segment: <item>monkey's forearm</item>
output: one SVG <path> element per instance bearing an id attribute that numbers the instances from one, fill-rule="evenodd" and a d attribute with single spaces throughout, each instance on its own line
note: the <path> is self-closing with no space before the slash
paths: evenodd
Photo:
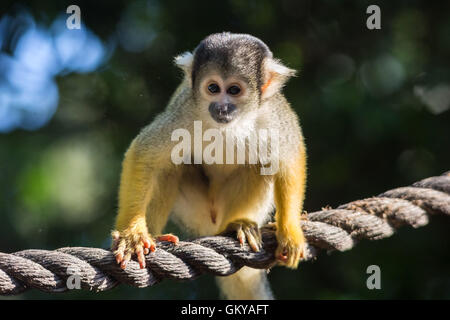
<path id="1" fill-rule="evenodd" d="M 274 187 L 276 210 L 275 218 L 277 227 L 277 235 L 279 246 L 276 253 L 281 260 L 285 262 L 287 266 L 293 268 L 297 267 L 303 248 L 305 240 L 300 224 L 300 217 L 303 204 L 306 175 L 306 158 L 303 150 L 295 160 L 288 165 L 282 165 L 275 178 Z"/>
<path id="2" fill-rule="evenodd" d="M 116 228 L 120 231 L 129 228 L 135 227 L 138 229 L 146 228 L 146 208 L 151 198 L 154 181 L 154 177 L 145 162 L 145 159 L 136 152 L 136 144 L 133 142 L 126 154 L 124 159 L 119 192 L 119 210 L 116 222 Z"/>
<path id="3" fill-rule="evenodd" d="M 277 209 L 276 219 L 278 225 L 289 223 L 298 218 L 301 213 L 303 205 L 306 180 L 306 153 L 303 145 L 295 158 L 280 164 L 280 169 L 275 178 L 275 186 L 274 190 L 275 194 L 275 201 Z"/>
<path id="4" fill-rule="evenodd" d="M 113 242 L 112 246 L 116 259 L 117 263 L 120 263 L 121 268 L 125 268 L 132 255 L 136 255 L 141 268 L 145 268 L 145 259 L 144 254 L 155 250 L 156 245 L 152 237 L 148 232 L 147 221 L 147 213 L 150 202 L 154 203 L 154 188 L 159 171 L 155 165 L 154 161 L 150 161 L 149 152 L 137 149 L 136 139 L 127 151 L 123 164 L 119 194 L 119 211 L 116 222 L 116 230 L 112 231 Z M 154 214 L 155 222 L 158 226 L 167 219 L 166 215 L 160 215 L 158 209 Z M 166 235 L 163 240 L 174 242 L 178 241 L 177 237 L 170 235 Z"/>

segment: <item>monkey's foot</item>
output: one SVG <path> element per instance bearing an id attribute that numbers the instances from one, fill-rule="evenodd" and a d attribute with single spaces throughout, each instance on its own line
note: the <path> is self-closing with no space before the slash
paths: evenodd
<path id="1" fill-rule="evenodd" d="M 300 227 L 290 226 L 286 228 L 277 228 L 276 237 L 277 235 L 278 246 L 275 255 L 282 265 L 293 269 L 297 268 L 298 264 L 300 260 L 303 256 L 303 252 L 306 241 L 304 237 L 303 233 Z"/>
<path id="2" fill-rule="evenodd" d="M 244 219 L 240 219 L 229 223 L 224 233 L 235 231 L 241 246 L 243 246 L 246 241 L 254 252 L 258 252 L 262 247 L 262 243 L 261 234 L 259 229 L 257 223 L 249 220 Z"/>
<path id="3" fill-rule="evenodd" d="M 144 255 L 156 250 L 156 246 L 154 241 L 151 237 L 146 231 L 142 232 L 138 232 L 132 229 L 125 229 L 124 231 L 120 232 L 116 230 L 111 233 L 113 241 L 112 248 L 114 254 L 117 262 L 123 270 L 125 269 L 132 256 L 136 255 L 141 269 L 145 268 L 145 259 Z"/>

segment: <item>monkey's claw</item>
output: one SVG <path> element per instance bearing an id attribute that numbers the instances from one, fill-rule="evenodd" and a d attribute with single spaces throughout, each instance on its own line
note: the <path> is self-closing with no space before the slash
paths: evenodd
<path id="1" fill-rule="evenodd" d="M 257 224 L 254 222 L 247 220 L 243 219 L 241 220 L 237 220 L 229 224 L 226 229 L 224 233 L 230 232 L 235 230 L 237 238 L 239 241 L 242 247 L 246 241 L 254 252 L 258 252 L 262 247 L 262 243 L 261 234 Z"/>
<path id="2" fill-rule="evenodd" d="M 116 259 L 116 261 L 122 269 L 125 269 L 132 256 L 136 255 L 141 269 L 145 268 L 145 255 L 156 250 L 156 246 L 154 241 L 151 237 L 147 232 L 141 232 L 131 231 L 127 229 L 121 232 L 116 230 L 112 232 L 112 237 L 113 241 L 112 245 L 112 249 Z"/>

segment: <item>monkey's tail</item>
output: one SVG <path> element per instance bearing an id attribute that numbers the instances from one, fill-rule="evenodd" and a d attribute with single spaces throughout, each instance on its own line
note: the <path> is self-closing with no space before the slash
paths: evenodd
<path id="1" fill-rule="evenodd" d="M 274 299 L 267 277 L 266 270 L 255 269 L 247 267 L 244 267 L 234 274 L 226 277 L 217 277 L 217 281 L 221 290 L 222 295 L 227 299 L 232 300 L 272 300 Z"/>

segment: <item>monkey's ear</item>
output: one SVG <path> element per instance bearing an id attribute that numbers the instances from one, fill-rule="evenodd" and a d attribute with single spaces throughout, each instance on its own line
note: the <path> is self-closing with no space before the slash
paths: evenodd
<path id="1" fill-rule="evenodd" d="M 175 57 L 174 60 L 175 64 L 181 69 L 183 70 L 185 77 L 189 82 L 190 84 L 191 80 L 191 77 L 193 61 L 193 54 L 190 52 L 185 52 Z"/>
<path id="2" fill-rule="evenodd" d="M 264 70 L 263 79 L 263 84 L 261 88 L 262 95 L 262 99 L 268 98 L 280 90 L 284 85 L 289 78 L 296 75 L 296 71 L 285 66 L 278 60 L 271 58 L 266 58 L 263 65 Z"/>

